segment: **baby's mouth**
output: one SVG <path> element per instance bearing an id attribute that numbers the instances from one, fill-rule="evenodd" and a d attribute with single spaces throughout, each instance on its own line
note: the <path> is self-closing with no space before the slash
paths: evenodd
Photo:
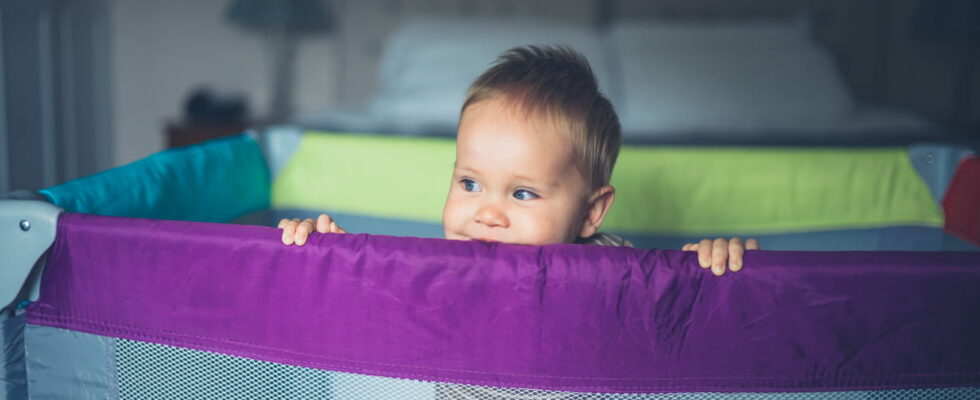
<path id="1" fill-rule="evenodd" d="M 502 241 L 498 239 L 494 239 L 486 237 L 475 237 L 467 235 L 462 234 L 458 234 L 453 238 L 447 238 L 452 240 L 473 241 L 478 241 L 488 243 L 499 243 Z"/>
<path id="2" fill-rule="evenodd" d="M 483 237 L 485 238 L 467 236 L 463 236 L 458 240 L 471 241 L 477 241 L 489 243 L 499 243 L 500 241 L 495 239 L 487 238 Z"/>

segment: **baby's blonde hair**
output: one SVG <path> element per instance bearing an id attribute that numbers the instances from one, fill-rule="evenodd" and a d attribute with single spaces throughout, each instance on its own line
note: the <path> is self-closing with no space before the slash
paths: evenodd
<path id="1" fill-rule="evenodd" d="M 611 174 L 620 149 L 621 141 L 620 123 L 611 103 L 598 89 L 598 85 L 592 70 L 584 56 L 568 47 L 560 46 L 526 46 L 513 48 L 501 55 L 493 66 L 477 78 L 470 88 L 461 111 L 461 116 L 467 107 L 483 100 L 501 98 L 514 104 L 525 117 L 544 117 L 558 128 L 568 132 L 577 153 L 578 165 L 589 184 L 594 189 L 609 184 Z"/>

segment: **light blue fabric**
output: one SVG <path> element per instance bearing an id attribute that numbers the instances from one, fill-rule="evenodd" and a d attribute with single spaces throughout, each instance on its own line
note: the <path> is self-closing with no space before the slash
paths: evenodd
<path id="1" fill-rule="evenodd" d="M 238 135 L 188 147 L 164 151 L 135 162 L 40 191 L 50 202 L 68 211 L 101 215 L 208 222 L 225 222 L 244 214 L 267 208 L 270 194 L 270 174 L 263 155 L 257 143 L 247 135 Z"/>
<path id="2" fill-rule="evenodd" d="M 268 127 L 261 131 L 257 136 L 270 171 L 270 176 L 274 180 L 285 167 L 302 140 L 305 130 L 297 126 L 287 125 Z"/>
<path id="3" fill-rule="evenodd" d="M 929 187 L 934 199 L 938 203 L 942 202 L 949 184 L 961 160 L 967 155 L 973 153 L 969 148 L 944 144 L 921 144 L 910 146 L 908 151 L 911 162 Z"/>
<path id="4" fill-rule="evenodd" d="M 889 227 L 761 234 L 747 232 L 723 235 L 727 237 L 757 238 L 765 250 L 829 251 L 980 251 L 980 248 L 949 235 L 939 228 L 911 226 L 893 226 Z M 346 230 L 353 233 L 365 233 L 385 235 L 442 238 L 443 230 L 439 224 L 345 213 L 299 209 L 275 209 L 268 212 L 253 215 L 247 220 L 238 221 L 242 223 L 275 226 L 280 218 L 316 218 L 321 212 L 327 212 Z M 633 234 L 611 231 L 632 242 L 634 247 L 649 249 L 681 249 L 685 243 L 692 243 L 705 238 L 712 239 L 721 235 L 708 233 L 700 236 L 678 235 L 651 235 Z"/>
<path id="5" fill-rule="evenodd" d="M 114 357 L 116 340 L 113 338 L 64 329 L 29 324 L 25 324 L 24 333 L 24 343 L 26 354 L 27 385 L 29 398 L 33 400 L 42 399 L 107 400 L 118 399 L 115 358 Z"/>
<path id="6" fill-rule="evenodd" d="M 24 330 L 24 314 L 14 315 L 4 310 L 0 312 L 0 400 L 10 400 L 27 398 L 27 385 L 25 365 Z"/>
<path id="7" fill-rule="evenodd" d="M 980 247 L 972 245 L 947 234 L 940 228 L 912 226 L 893 226 L 877 228 L 828 230 L 822 231 L 792 232 L 773 234 L 754 234 L 750 232 L 720 235 L 684 236 L 654 235 L 634 235 L 626 234 L 620 235 L 632 242 L 635 247 L 653 249 L 680 249 L 685 243 L 695 243 L 704 238 L 727 237 L 756 238 L 764 250 L 823 251 L 980 251 Z"/>
<path id="8" fill-rule="evenodd" d="M 319 214 L 326 212 L 342 227 L 350 233 L 364 233 L 381 235 L 432 238 L 444 238 L 444 232 L 441 224 L 414 221 L 402 219 L 380 217 L 357 214 L 301 209 L 272 209 L 267 215 L 264 221 L 254 218 L 243 222 L 262 225 L 275 226 L 281 218 L 294 219 L 317 218 Z"/>

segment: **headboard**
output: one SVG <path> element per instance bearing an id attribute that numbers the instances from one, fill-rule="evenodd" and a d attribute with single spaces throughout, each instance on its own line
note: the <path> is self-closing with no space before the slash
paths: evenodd
<path id="1" fill-rule="evenodd" d="M 793 18 L 806 15 L 812 20 L 815 38 L 832 52 L 857 99 L 876 96 L 882 88 L 880 52 L 883 48 L 883 4 L 879 1 L 817 0 L 513 0 L 334 0 L 333 5 L 339 17 L 340 25 L 336 37 L 339 53 L 338 96 L 342 104 L 358 105 L 368 100 L 375 90 L 377 66 L 385 39 L 404 18 L 413 15 L 501 16 L 533 16 L 600 27 L 620 19 L 685 19 L 726 21 Z"/>
<path id="2" fill-rule="evenodd" d="M 879 97 L 883 88 L 883 57 L 881 53 L 885 49 L 886 11 L 887 2 L 876 1 L 822 0 L 614 0 L 607 3 L 609 19 L 687 19 L 728 21 L 790 18 L 804 16 L 810 18 L 815 39 L 830 50 L 854 94 L 859 100 Z"/>
<path id="3" fill-rule="evenodd" d="M 375 90 L 377 67 L 385 39 L 398 25 L 401 20 L 411 15 L 506 16 L 525 16 L 542 17 L 585 24 L 595 24 L 595 0 L 482 0 L 478 1 L 466 0 L 334 0 L 333 5 L 338 15 L 339 27 L 336 38 L 339 42 L 339 50 L 343 55 L 340 59 L 339 84 L 340 91 L 339 96 L 341 103 L 358 105 L 368 100 Z"/>

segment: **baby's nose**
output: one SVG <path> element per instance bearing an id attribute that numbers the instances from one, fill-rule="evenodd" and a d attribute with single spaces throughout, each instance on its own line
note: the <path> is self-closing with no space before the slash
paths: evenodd
<path id="1" fill-rule="evenodd" d="M 475 215 L 474 218 L 476 222 L 492 227 L 503 227 L 505 228 L 509 226 L 509 220 L 505 212 L 500 208 L 491 204 L 487 204 L 480 208 Z"/>

